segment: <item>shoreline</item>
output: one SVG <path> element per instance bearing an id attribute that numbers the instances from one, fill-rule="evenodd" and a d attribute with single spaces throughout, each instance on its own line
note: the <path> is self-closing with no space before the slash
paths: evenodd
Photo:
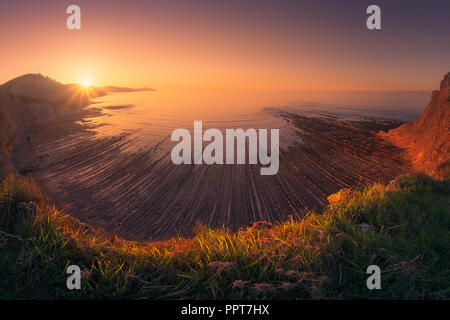
<path id="1" fill-rule="evenodd" d="M 52 121 L 36 126 L 29 131 L 30 142 L 14 150 L 11 159 L 21 173 L 30 173 L 62 209 L 84 223 L 130 240 L 164 240 L 175 236 L 192 237 L 199 224 L 214 228 L 224 226 L 234 231 L 249 226 L 258 221 L 281 222 L 293 215 L 301 216 L 309 210 L 320 209 L 328 204 L 327 197 L 343 188 L 357 188 L 373 182 L 387 183 L 400 174 L 408 173 L 410 169 L 402 160 L 401 151 L 376 137 L 376 132 L 396 127 L 401 123 L 377 121 L 344 121 L 334 118 L 310 118 L 281 111 L 277 116 L 285 119 L 296 129 L 298 141 L 280 154 L 280 171 L 277 177 L 259 177 L 259 168 L 246 165 L 234 166 L 187 166 L 175 167 L 168 162 L 167 138 L 154 147 L 131 154 L 122 150 L 134 142 L 125 134 L 114 137 L 97 137 L 89 130 L 89 123 L 80 124 L 81 119 L 98 116 L 101 111 L 95 108 L 83 110 L 77 115 L 56 122 Z M 24 153 L 31 144 L 33 148 Z"/>

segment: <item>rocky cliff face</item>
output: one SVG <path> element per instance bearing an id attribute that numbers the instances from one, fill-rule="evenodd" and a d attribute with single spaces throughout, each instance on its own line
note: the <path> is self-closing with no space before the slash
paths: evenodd
<path id="1" fill-rule="evenodd" d="M 16 143 L 17 128 L 15 124 L 10 117 L 6 112 L 0 104 L 0 181 L 5 177 L 10 174 L 14 171 L 12 166 L 9 160 L 8 154 Z"/>
<path id="2" fill-rule="evenodd" d="M 88 97 L 76 91 L 80 89 L 73 85 L 64 85 L 47 77 L 37 74 L 29 74 L 16 78 L 0 86 L 0 181 L 6 176 L 15 171 L 9 160 L 9 153 L 16 144 L 26 139 L 26 132 L 29 127 L 40 122 L 44 122 L 59 116 L 65 113 L 76 112 L 84 105 L 88 103 Z"/>
<path id="3" fill-rule="evenodd" d="M 401 126 L 386 133 L 380 131 L 380 135 L 399 147 L 406 150 L 407 156 L 417 170 L 422 171 L 435 178 L 442 179 L 446 179 L 450 178 L 448 175 L 450 164 L 450 71 L 441 82 L 440 89 L 433 92 L 431 98 L 430 102 L 421 116 L 413 122 Z"/>
<path id="4" fill-rule="evenodd" d="M 54 80 L 39 74 L 28 74 L 19 77 L 7 82 L 0 87 L 0 104 L 17 126 L 19 140 L 23 138 L 24 134 L 28 126 L 44 122 L 68 112 L 73 112 L 89 102 L 89 97 L 81 92 L 78 87 L 71 85 L 64 85 Z"/>
<path id="5" fill-rule="evenodd" d="M 63 84 L 41 74 L 27 74 L 11 80 L 0 86 L 0 182 L 4 176 L 14 170 L 10 163 L 8 154 L 12 149 L 16 143 L 20 144 L 27 139 L 27 131 L 31 126 L 48 121 L 52 119 L 61 119 L 70 114 L 78 113 L 83 107 L 91 103 L 91 99 L 105 95 L 111 92 L 150 91 L 153 89 L 145 88 L 136 89 L 110 86 L 104 87 L 94 87 L 84 88 L 77 84 Z"/>

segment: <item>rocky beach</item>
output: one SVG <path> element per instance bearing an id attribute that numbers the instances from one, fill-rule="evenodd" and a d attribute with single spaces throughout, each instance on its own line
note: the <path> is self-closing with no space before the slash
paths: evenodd
<path id="1" fill-rule="evenodd" d="M 61 208 L 81 221 L 112 234 L 135 240 L 165 239 L 179 235 L 191 237 L 199 224 L 214 228 L 224 226 L 233 230 L 261 221 L 273 222 L 286 220 L 291 216 L 301 216 L 309 210 L 322 208 L 328 204 L 327 197 L 343 188 L 358 188 L 374 182 L 387 183 L 399 175 L 414 171 L 414 164 L 406 149 L 386 137 L 382 132 L 395 132 L 410 125 L 394 121 L 343 119 L 329 115 L 312 117 L 299 112 L 271 109 L 271 116 L 285 122 L 290 130 L 290 143 L 280 151 L 280 170 L 276 176 L 260 176 L 258 167 L 247 165 L 205 165 L 175 166 L 170 161 L 170 142 L 168 137 L 148 148 L 142 148 L 135 152 L 126 151 L 134 142 L 133 136 L 127 133 L 100 138 L 93 131 L 95 125 L 88 120 L 101 116 L 102 108 L 84 108 L 89 104 L 75 94 L 75 104 L 59 103 L 68 88 L 43 77 L 30 76 L 16 83 L 2 86 L 2 112 L 3 174 L 14 171 L 33 176 Z M 437 93 L 433 93 L 432 105 L 447 103 Z M 33 90 L 28 89 L 30 77 L 35 81 Z M 444 80 L 440 92 L 445 92 L 448 81 Z M 53 92 L 51 98 L 42 97 L 47 92 Z M 441 116 L 447 114 L 448 105 Z M 100 95 L 97 90 L 93 97 Z"/>

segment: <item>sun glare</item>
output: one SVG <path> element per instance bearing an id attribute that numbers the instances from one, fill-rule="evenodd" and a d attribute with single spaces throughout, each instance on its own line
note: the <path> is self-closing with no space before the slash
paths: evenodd
<path id="1" fill-rule="evenodd" d="M 80 83 L 81 85 L 85 87 L 89 87 L 91 84 L 91 83 L 90 79 L 84 78 L 86 79 L 81 80 Z"/>

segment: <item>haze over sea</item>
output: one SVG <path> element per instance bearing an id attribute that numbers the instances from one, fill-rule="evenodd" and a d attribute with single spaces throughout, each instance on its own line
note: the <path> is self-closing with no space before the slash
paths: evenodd
<path id="1" fill-rule="evenodd" d="M 97 99 L 89 108 L 102 108 L 102 115 L 85 119 L 100 136 L 113 136 L 124 133 L 131 134 L 135 139 L 134 147 L 148 147 L 167 137 L 175 128 L 184 128 L 192 130 L 194 120 L 202 120 L 204 128 L 212 127 L 221 129 L 230 128 L 286 128 L 286 122 L 279 118 L 275 118 L 272 111 L 281 110 L 308 116 L 319 116 L 328 115 L 351 120 L 370 119 L 383 120 L 412 121 L 423 111 L 430 97 L 430 91 L 379 91 L 349 92 L 339 91 L 333 92 L 311 91 L 153 91 L 147 92 L 115 93 Z"/>

